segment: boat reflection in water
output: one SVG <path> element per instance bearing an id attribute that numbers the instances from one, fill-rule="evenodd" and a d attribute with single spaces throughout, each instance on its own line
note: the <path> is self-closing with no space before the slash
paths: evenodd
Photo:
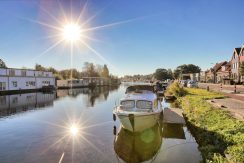
<path id="1" fill-rule="evenodd" d="M 156 125 L 141 132 L 132 132 L 123 128 L 124 127 L 120 127 L 120 130 L 118 134 L 115 138 L 114 145 L 114 149 L 119 158 L 126 162 L 133 163 L 146 161 L 150 160 L 154 160 L 157 156 L 157 154 L 161 146 L 162 142 L 162 130 L 161 126 L 157 123 Z"/>
<path id="2" fill-rule="evenodd" d="M 18 94 L 10 95 L 0 96 L 0 117 L 3 117 L 12 115 L 20 113 L 31 110 L 35 110 L 43 108 L 49 106 L 53 106 L 53 101 L 55 100 L 56 96 L 55 94 L 46 94 L 39 92 L 37 92 L 35 93 Z"/>

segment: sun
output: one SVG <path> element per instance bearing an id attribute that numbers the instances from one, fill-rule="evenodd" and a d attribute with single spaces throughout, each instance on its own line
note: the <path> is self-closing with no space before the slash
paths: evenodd
<path id="1" fill-rule="evenodd" d="M 77 24 L 73 23 L 69 23 L 65 25 L 64 26 L 62 32 L 63 39 L 71 42 L 77 41 L 81 39 L 82 35 L 82 31 L 81 27 Z"/>

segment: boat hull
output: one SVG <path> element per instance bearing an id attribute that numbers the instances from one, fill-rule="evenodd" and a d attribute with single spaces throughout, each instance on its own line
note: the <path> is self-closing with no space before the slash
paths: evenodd
<path id="1" fill-rule="evenodd" d="M 160 116 L 160 112 L 156 112 L 158 113 L 144 114 L 146 115 L 127 114 L 117 114 L 117 115 L 120 120 L 121 124 L 123 128 L 132 132 L 140 132 L 148 128 L 150 128 L 156 124 L 157 123 L 158 123 Z"/>

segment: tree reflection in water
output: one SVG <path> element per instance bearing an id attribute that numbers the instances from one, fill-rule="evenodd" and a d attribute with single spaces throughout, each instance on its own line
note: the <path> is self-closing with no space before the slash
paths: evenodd
<path id="1" fill-rule="evenodd" d="M 86 106 L 90 107 L 94 107 L 96 102 L 99 101 L 106 101 L 109 95 L 109 92 L 116 90 L 119 88 L 119 85 L 116 85 L 112 86 L 106 86 L 91 88 L 80 88 L 70 89 L 58 90 L 57 93 L 57 97 L 60 98 L 67 96 L 73 97 L 75 98 L 81 94 L 87 95 L 87 97 L 88 97 L 86 102 Z"/>

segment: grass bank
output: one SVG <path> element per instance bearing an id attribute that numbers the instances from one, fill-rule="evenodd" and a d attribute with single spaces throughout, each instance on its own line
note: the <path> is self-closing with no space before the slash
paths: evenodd
<path id="1" fill-rule="evenodd" d="M 178 98 L 178 100 L 183 109 L 184 114 L 187 120 L 187 124 L 195 137 L 199 145 L 199 148 L 202 154 L 204 161 L 209 162 L 228 162 L 228 160 L 232 162 L 244 162 L 244 122 L 233 118 L 227 111 L 220 109 L 215 108 L 205 100 L 215 98 L 223 98 L 223 95 L 217 93 L 209 92 L 205 90 L 200 89 L 186 88 L 186 95 Z"/>

